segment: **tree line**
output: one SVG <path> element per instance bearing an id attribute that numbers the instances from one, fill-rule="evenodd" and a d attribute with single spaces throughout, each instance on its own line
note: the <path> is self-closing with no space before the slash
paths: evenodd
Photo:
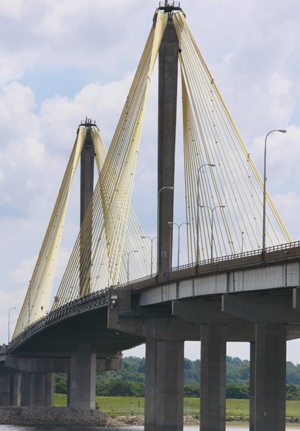
<path id="1" fill-rule="evenodd" d="M 145 391 L 145 358 L 128 357 L 123 359 L 121 369 L 117 371 L 110 371 L 98 374 L 96 382 L 96 396 L 123 396 L 144 397 Z M 232 399 L 249 399 L 249 388 L 250 366 L 249 361 L 237 358 L 227 357 L 226 366 L 227 382 L 226 393 L 226 397 Z M 200 372 L 201 360 L 192 361 L 186 358 L 184 361 L 184 396 L 188 398 L 198 398 L 200 395 Z M 287 400 L 300 400 L 300 365 L 295 366 L 292 362 L 287 362 Z M 56 393 L 67 393 L 67 377 L 64 375 L 55 375 Z"/>

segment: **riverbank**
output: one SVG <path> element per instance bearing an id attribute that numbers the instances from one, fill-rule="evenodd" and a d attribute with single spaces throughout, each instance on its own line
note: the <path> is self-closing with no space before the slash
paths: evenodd
<path id="1" fill-rule="evenodd" d="M 97 410 L 93 411 L 77 410 L 65 407 L 0 407 L 0 425 L 26 425 L 30 426 L 47 425 L 70 426 L 83 426 L 87 427 L 92 426 L 110 428 L 144 426 L 144 415 L 132 416 L 122 416 L 111 418 L 109 415 Z M 234 427 L 249 427 L 249 422 L 240 420 L 240 421 L 231 420 L 227 422 L 227 426 Z M 184 425 L 198 425 L 200 420 L 192 416 L 184 416 Z M 299 428 L 300 424 L 286 422 L 289 427 Z"/>

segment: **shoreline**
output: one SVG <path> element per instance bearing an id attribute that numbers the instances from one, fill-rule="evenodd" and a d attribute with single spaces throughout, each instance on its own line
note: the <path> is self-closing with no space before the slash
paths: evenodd
<path id="1" fill-rule="evenodd" d="M 89 411 L 55 406 L 57 407 L 0 407 L 0 425 L 12 425 L 35 426 L 45 425 L 60 426 L 93 426 L 110 428 L 119 427 L 144 426 L 144 416 L 120 416 L 112 419 L 109 415 L 98 410 L 93 410 Z M 235 427 L 242 427 L 249 428 L 249 421 L 242 421 L 233 420 L 231 421 L 226 421 L 226 426 Z M 199 419 L 195 419 L 191 416 L 184 416 L 184 426 L 194 426 L 200 423 Z M 300 429 L 300 424 L 286 421 L 286 425 L 290 428 Z"/>

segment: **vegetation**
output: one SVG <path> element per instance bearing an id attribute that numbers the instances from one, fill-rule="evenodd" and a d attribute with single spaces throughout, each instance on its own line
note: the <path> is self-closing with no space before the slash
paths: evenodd
<path id="1" fill-rule="evenodd" d="M 144 397 L 145 391 L 145 358 L 128 357 L 130 358 L 123 358 L 122 368 L 117 371 L 111 371 L 99 374 L 97 377 L 96 388 L 96 395 L 103 397 Z M 227 386 L 226 395 L 227 399 L 249 399 L 249 383 L 250 365 L 248 361 L 237 358 L 227 357 Z M 200 360 L 192 361 L 186 358 L 184 361 L 184 396 L 187 398 L 199 398 L 200 392 Z M 300 365 L 296 366 L 289 361 L 287 364 L 287 400 L 293 401 L 300 400 Z M 67 394 L 67 380 L 65 375 L 60 374 L 55 376 L 56 393 Z"/>
<path id="2" fill-rule="evenodd" d="M 131 404 L 131 411 L 132 415 L 137 415 L 139 411 L 139 404 L 140 406 L 140 414 L 144 414 L 144 398 L 130 397 L 97 397 L 96 401 L 98 408 L 103 412 L 108 414 L 112 417 L 130 414 L 130 402 Z M 249 400 L 243 399 L 228 399 L 226 405 L 226 415 L 227 421 L 240 420 L 249 420 Z M 287 411 L 286 413 L 287 417 L 291 422 L 298 423 L 300 416 L 300 401 L 287 401 Z M 195 398 L 190 398 L 192 399 L 185 398 L 184 403 L 184 413 L 186 416 L 188 411 L 194 417 L 199 417 L 200 405 L 199 399 Z M 67 405 L 67 396 L 62 394 L 55 394 L 54 405 L 65 406 Z"/>

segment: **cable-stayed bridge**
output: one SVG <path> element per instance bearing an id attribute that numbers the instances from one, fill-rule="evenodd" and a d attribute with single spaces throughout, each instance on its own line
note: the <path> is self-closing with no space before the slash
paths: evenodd
<path id="1" fill-rule="evenodd" d="M 89 409 L 95 407 L 95 372 L 119 368 L 120 352 L 146 342 L 146 391 L 145 430 L 182 430 L 183 404 L 183 366 L 184 340 L 201 340 L 201 430 L 224 430 L 226 395 L 226 341 L 246 341 L 251 343 L 250 430 L 285 430 L 285 379 L 286 341 L 300 337 L 299 289 L 300 271 L 300 243 L 293 242 L 268 192 L 264 193 L 264 183 L 244 143 L 187 23 L 185 15 L 178 2 L 160 2 L 149 36 L 111 143 L 107 151 L 96 124 L 87 119 L 79 125 L 77 135 L 12 340 L 2 358 L 1 381 L 2 405 L 17 404 L 21 370 L 22 382 L 22 405 L 51 405 L 53 387 L 52 372 L 66 372 L 69 377 L 68 403 L 71 407 Z M 157 253 L 154 259 L 153 241 L 149 242 L 131 205 L 131 200 L 151 77 L 159 53 L 157 235 Z M 186 219 L 184 223 L 187 235 L 187 261 L 185 265 L 172 268 L 174 193 L 178 74 L 181 78 L 183 123 L 185 199 Z M 81 227 L 64 274 L 51 305 L 50 301 L 70 189 L 79 160 L 81 173 Z M 94 188 L 94 163 L 97 168 L 99 178 Z"/>

